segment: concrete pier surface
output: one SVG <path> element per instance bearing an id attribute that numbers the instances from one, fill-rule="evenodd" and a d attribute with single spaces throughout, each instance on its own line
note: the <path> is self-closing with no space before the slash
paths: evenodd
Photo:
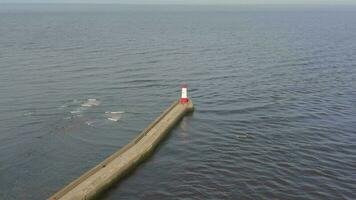
<path id="1" fill-rule="evenodd" d="M 193 111 L 193 105 L 191 101 L 183 103 L 176 101 L 169 107 L 153 122 L 128 144 L 96 166 L 50 197 L 49 200 L 84 200 L 93 199 L 110 186 L 124 176 L 152 152 L 172 128 L 175 125 L 183 118 L 186 113 Z"/>

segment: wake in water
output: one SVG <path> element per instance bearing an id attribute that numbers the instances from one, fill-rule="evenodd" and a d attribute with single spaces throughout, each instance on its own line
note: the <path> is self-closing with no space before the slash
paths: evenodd
<path id="1" fill-rule="evenodd" d="M 61 109 L 71 108 L 71 111 L 68 111 L 72 114 L 77 116 L 81 116 L 83 112 L 88 110 L 89 108 L 98 106 L 102 103 L 99 100 L 95 99 L 89 99 L 82 101 L 75 99 L 70 103 L 60 106 L 60 110 Z"/>
<path id="2" fill-rule="evenodd" d="M 60 109 L 68 109 L 71 116 L 65 118 L 68 120 L 70 120 L 74 118 L 88 118 L 85 122 L 86 125 L 94 127 L 95 126 L 106 124 L 101 117 L 104 117 L 106 121 L 107 120 L 113 122 L 118 122 L 122 117 L 122 115 L 126 112 L 120 111 L 108 111 L 103 114 L 105 115 L 98 115 L 98 113 L 90 110 L 94 109 L 94 107 L 97 107 L 101 105 L 101 101 L 98 100 L 94 98 L 91 98 L 83 101 L 75 99 L 71 103 L 65 104 L 60 107 Z"/>

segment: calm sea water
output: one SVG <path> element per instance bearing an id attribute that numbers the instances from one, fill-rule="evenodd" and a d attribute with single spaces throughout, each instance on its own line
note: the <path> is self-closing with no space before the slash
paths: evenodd
<path id="1" fill-rule="evenodd" d="M 179 97 L 180 83 L 189 84 L 189 94 L 196 106 L 196 112 L 183 120 L 160 146 L 152 157 L 141 165 L 133 174 L 107 192 L 101 199 L 226 199 L 356 199 L 356 8 L 350 7 L 220 7 L 88 5 L 0 5 L 0 200 L 37 200 L 46 198 L 130 141 L 169 105 Z M 108 120 L 110 112 L 118 112 L 118 122 Z"/>

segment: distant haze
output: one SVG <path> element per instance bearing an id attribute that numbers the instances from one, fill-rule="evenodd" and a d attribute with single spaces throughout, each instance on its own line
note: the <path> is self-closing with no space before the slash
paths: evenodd
<path id="1" fill-rule="evenodd" d="M 356 4 L 356 0 L 0 0 L 0 3 L 99 3 L 108 3 L 131 4 L 222 4 L 220 5 L 229 4 L 326 4 L 330 5 L 345 4 Z"/>

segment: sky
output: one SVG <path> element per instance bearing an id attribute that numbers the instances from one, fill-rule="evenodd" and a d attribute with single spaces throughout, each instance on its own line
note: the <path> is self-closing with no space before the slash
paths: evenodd
<path id="1" fill-rule="evenodd" d="M 0 3 L 99 3 L 97 4 L 104 3 L 108 3 L 131 4 L 219 4 L 223 5 L 228 4 L 320 4 L 335 5 L 339 4 L 344 5 L 356 5 L 356 0 L 0 0 Z"/>

